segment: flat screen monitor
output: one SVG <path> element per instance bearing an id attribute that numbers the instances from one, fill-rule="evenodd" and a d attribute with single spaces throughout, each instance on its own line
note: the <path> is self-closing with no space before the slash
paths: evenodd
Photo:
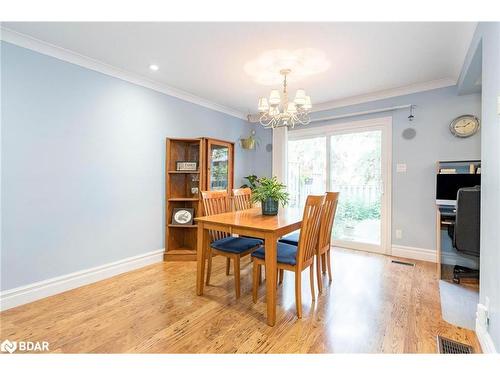
<path id="1" fill-rule="evenodd" d="M 436 203 L 443 205 L 452 205 L 456 204 L 456 199 L 458 190 L 463 187 L 472 187 L 481 184 L 481 174 L 437 174 L 436 195 Z"/>

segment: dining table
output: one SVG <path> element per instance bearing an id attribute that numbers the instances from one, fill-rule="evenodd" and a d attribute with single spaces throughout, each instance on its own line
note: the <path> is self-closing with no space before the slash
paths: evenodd
<path id="1" fill-rule="evenodd" d="M 276 324 L 276 288 L 277 266 L 277 241 L 283 236 L 300 229 L 302 222 L 302 213 L 299 209 L 286 207 L 279 209 L 278 214 L 273 216 L 263 215 L 260 207 L 194 218 L 197 224 L 197 262 L 196 291 L 199 296 L 203 295 L 206 260 L 208 247 L 211 241 L 209 231 L 220 231 L 232 235 L 260 238 L 264 240 L 265 254 L 265 277 L 267 312 L 267 323 L 270 327 Z"/>

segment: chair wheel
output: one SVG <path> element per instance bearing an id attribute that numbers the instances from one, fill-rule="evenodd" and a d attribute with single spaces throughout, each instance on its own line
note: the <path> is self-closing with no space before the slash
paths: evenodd
<path id="1" fill-rule="evenodd" d="M 460 284 L 460 279 L 456 278 L 453 278 L 453 283 L 458 284 Z"/>

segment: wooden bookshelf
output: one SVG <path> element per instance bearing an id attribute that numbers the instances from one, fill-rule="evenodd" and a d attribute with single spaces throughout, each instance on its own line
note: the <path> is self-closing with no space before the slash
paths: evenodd
<path id="1" fill-rule="evenodd" d="M 234 144 L 230 142 L 208 138 L 166 138 L 166 164 L 165 168 L 166 182 L 165 186 L 166 194 L 166 205 L 165 252 L 164 259 L 168 261 L 183 261 L 196 260 L 197 242 L 197 225 L 177 225 L 172 223 L 172 216 L 174 208 L 194 208 L 194 217 L 203 216 L 203 209 L 200 192 L 204 190 L 211 190 L 226 189 L 230 192 L 233 187 L 234 161 Z M 178 171 L 175 164 L 179 161 L 196 161 L 198 165 L 197 171 Z M 191 190 L 197 188 L 197 192 Z"/>
<path id="2" fill-rule="evenodd" d="M 193 208 L 195 217 L 201 215 L 202 211 L 200 196 L 200 191 L 204 188 L 203 177 L 204 161 L 203 139 L 176 139 L 168 138 L 166 142 L 166 213 L 165 260 L 196 260 L 196 254 L 197 244 L 196 240 L 197 230 L 197 225 L 178 225 L 172 224 L 172 216 L 174 208 Z M 176 163 L 179 161 L 196 161 L 199 168 L 195 171 L 176 171 Z"/>

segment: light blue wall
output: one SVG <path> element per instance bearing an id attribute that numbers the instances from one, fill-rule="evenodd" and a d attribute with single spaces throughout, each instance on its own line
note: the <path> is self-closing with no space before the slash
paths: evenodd
<path id="1" fill-rule="evenodd" d="M 500 96 L 500 23 L 486 23 L 479 23 L 472 40 L 468 56 L 473 56 L 478 45 L 482 50 L 482 138 L 482 144 L 481 157 L 482 161 L 481 222 L 480 290 L 480 302 L 485 304 L 487 298 L 489 299 L 490 321 L 489 332 L 497 351 L 500 351 L 500 225 L 500 118 L 498 112 L 497 101 Z"/>
<path id="2" fill-rule="evenodd" d="M 1 291 L 100 265 L 164 247 L 164 169 L 166 137 L 197 137 L 206 136 L 235 141 L 251 129 L 246 122 L 124 81 L 25 49 L 1 42 L 1 133 L 1 224 Z M 244 152 L 236 145 L 235 183 L 240 184 L 243 176 L 253 173 L 254 165 L 253 153 Z"/>
<path id="3" fill-rule="evenodd" d="M 259 177 L 271 177 L 272 171 L 272 131 L 264 128 L 259 123 L 255 124 L 256 136 L 260 140 L 260 145 L 255 152 L 253 156 L 254 169 L 254 173 Z M 267 145 L 271 145 L 271 149 L 266 149 Z"/>
<path id="4" fill-rule="evenodd" d="M 479 94 L 458 96 L 456 87 L 440 89 L 345 107 L 332 110 L 314 113 L 313 118 L 332 116 L 408 104 L 417 105 L 415 112 L 416 118 L 410 125 L 407 118 L 408 110 L 388 112 L 355 117 L 328 122 L 327 124 L 342 123 L 370 118 L 393 116 L 392 223 L 392 244 L 428 249 L 435 249 L 435 176 L 436 160 L 480 159 L 480 134 L 467 139 L 459 139 L 452 136 L 448 129 L 449 122 L 459 115 L 468 114 L 480 115 L 481 105 Z M 401 132 L 409 126 L 415 127 L 417 134 L 416 138 L 410 141 L 402 139 Z M 270 169 L 263 168 L 264 165 L 271 165 L 271 154 L 266 154 L 267 161 L 260 160 L 255 169 L 262 174 L 270 174 Z M 396 172 L 396 163 L 407 163 L 407 172 L 403 174 Z M 395 229 L 403 229 L 403 239 L 395 239 Z M 309 127 L 320 127 L 326 123 L 311 123 Z M 265 131 L 268 140 L 271 136 L 271 131 Z"/>

